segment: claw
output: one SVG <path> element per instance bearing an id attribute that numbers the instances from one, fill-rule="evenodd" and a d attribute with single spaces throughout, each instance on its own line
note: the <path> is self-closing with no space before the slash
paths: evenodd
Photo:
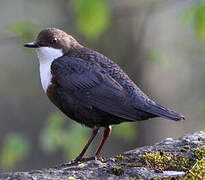
<path id="1" fill-rule="evenodd" d="M 78 163 L 83 162 L 87 162 L 93 160 L 97 160 L 103 162 L 105 162 L 105 158 L 103 157 L 95 156 L 91 156 L 93 157 L 81 158 L 81 159 L 78 157 L 75 159 L 67 163 L 63 163 L 56 166 L 54 167 L 57 168 L 63 168 L 78 164 Z"/>

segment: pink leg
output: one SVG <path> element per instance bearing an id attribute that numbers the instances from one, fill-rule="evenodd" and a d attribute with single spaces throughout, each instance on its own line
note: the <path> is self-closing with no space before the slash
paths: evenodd
<path id="1" fill-rule="evenodd" d="M 81 161 L 82 160 L 83 161 L 84 160 L 83 157 L 86 151 L 93 140 L 98 133 L 99 131 L 99 127 L 94 127 L 93 130 L 92 134 L 85 145 L 82 151 L 81 152 L 74 161 L 75 162 Z"/>
<path id="2" fill-rule="evenodd" d="M 96 157 L 83 158 L 84 155 L 89 146 L 95 137 L 98 133 L 99 131 L 99 127 L 94 127 L 93 130 L 92 134 L 88 140 L 80 154 L 77 156 L 77 158 L 72 161 L 68 163 L 64 163 L 57 166 L 56 166 L 57 168 L 62 167 L 68 166 L 76 163 L 81 161 L 85 161 L 94 160 L 95 158 Z"/>
<path id="3" fill-rule="evenodd" d="M 105 127 L 104 130 L 104 134 L 99 146 L 95 154 L 95 156 L 92 156 L 87 158 L 83 158 L 83 155 L 82 155 L 80 160 L 78 160 L 82 162 L 93 160 L 95 160 L 96 157 L 100 155 L 99 154 L 106 140 L 110 134 L 111 132 L 111 126 L 107 126 L 109 127 Z M 81 155 L 81 154 L 80 154 L 76 159 Z M 84 151 L 80 152 L 82 153 Z"/>
<path id="4" fill-rule="evenodd" d="M 111 126 L 107 126 L 109 127 L 105 127 L 104 130 L 104 134 L 100 144 L 95 154 L 97 156 L 98 156 L 106 140 L 110 134 L 111 132 Z"/>

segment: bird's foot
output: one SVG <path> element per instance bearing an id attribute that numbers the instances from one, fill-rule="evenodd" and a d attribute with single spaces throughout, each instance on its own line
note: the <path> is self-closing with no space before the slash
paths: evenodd
<path id="1" fill-rule="evenodd" d="M 62 168 L 71 166 L 76 164 L 79 163 L 75 161 L 73 160 L 67 163 L 62 163 L 55 166 L 55 168 Z"/>
<path id="2" fill-rule="evenodd" d="M 103 163 L 104 162 L 106 161 L 106 158 L 101 156 L 95 156 L 95 159 Z"/>
<path id="3" fill-rule="evenodd" d="M 93 156 L 85 158 L 80 157 L 78 156 L 77 158 L 67 163 L 63 163 L 56 166 L 56 168 L 60 168 L 67 167 L 78 164 L 78 163 L 91 161 L 92 160 L 97 160 L 103 162 L 105 162 L 105 158 L 103 157 L 97 156 Z"/>
<path id="4" fill-rule="evenodd" d="M 105 158 L 98 155 L 97 155 L 90 157 L 86 158 L 82 158 L 79 162 L 85 162 L 93 160 L 97 160 L 103 162 L 105 162 L 106 159 Z"/>

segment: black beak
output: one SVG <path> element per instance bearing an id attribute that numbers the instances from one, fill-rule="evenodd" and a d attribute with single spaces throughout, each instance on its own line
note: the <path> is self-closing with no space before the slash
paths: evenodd
<path id="1" fill-rule="evenodd" d="M 24 44 L 24 47 L 33 48 L 38 48 L 39 46 L 39 44 L 35 41 L 33 42 L 32 42 Z"/>

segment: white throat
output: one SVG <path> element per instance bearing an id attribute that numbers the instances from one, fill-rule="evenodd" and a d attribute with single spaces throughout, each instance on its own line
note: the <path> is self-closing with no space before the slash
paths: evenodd
<path id="1" fill-rule="evenodd" d="M 40 65 L 40 73 L 41 83 L 44 90 L 44 92 L 46 92 L 48 87 L 51 83 L 51 77 L 52 79 L 51 70 L 51 65 L 53 61 L 59 57 L 61 57 L 63 54 L 62 50 L 49 47 L 39 47 L 41 48 L 37 48 L 36 50 Z"/>

